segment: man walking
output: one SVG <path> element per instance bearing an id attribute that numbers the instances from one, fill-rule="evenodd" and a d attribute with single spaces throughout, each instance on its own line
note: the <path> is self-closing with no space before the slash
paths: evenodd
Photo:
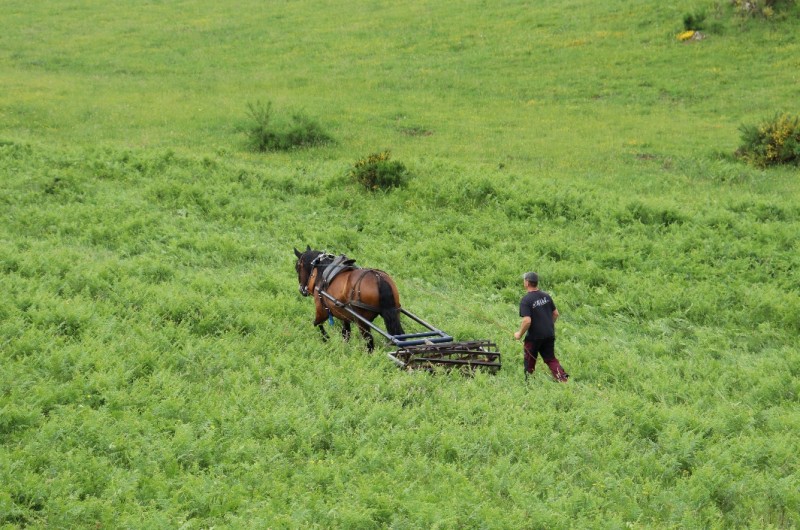
<path id="1" fill-rule="evenodd" d="M 524 336 L 524 366 L 526 377 L 534 372 L 538 353 L 548 366 L 555 380 L 566 383 L 569 375 L 565 373 L 554 353 L 555 335 L 555 323 L 560 315 L 551 296 L 547 293 L 538 289 L 539 278 L 536 272 L 529 272 L 523 275 L 524 284 L 527 294 L 521 299 L 519 313 L 522 320 L 519 331 L 515 332 L 514 337 L 517 341 Z"/>

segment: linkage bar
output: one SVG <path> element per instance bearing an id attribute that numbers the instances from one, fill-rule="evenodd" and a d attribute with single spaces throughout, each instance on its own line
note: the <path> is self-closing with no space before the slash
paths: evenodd
<path id="1" fill-rule="evenodd" d="M 434 344 L 452 342 L 453 338 L 444 332 L 435 328 L 412 313 L 402 308 L 399 309 L 403 314 L 411 318 L 420 324 L 428 328 L 429 332 L 392 336 L 353 310 L 350 306 L 339 301 L 322 289 L 319 293 L 338 307 L 383 336 L 398 347 L 416 346 L 430 343 Z M 419 340 L 405 340 L 414 338 Z M 429 339 L 421 337 L 434 337 Z"/>

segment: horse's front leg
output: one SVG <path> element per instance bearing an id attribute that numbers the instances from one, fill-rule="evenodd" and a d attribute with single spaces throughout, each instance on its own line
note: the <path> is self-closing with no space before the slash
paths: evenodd
<path id="1" fill-rule="evenodd" d="M 319 298 L 315 296 L 315 309 L 316 309 L 314 322 L 313 325 L 318 328 L 322 336 L 323 341 L 327 342 L 328 338 L 328 333 L 324 328 L 323 324 L 327 318 L 327 310 L 323 307 L 321 302 Z"/>

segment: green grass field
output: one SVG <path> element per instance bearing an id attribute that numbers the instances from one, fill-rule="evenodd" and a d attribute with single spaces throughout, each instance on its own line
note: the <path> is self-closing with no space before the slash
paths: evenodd
<path id="1" fill-rule="evenodd" d="M 0 528 L 792 528 L 800 527 L 800 273 L 800 184 L 797 167 L 756 169 L 734 159 L 741 127 L 783 112 L 799 113 L 800 7 L 790 6 L 770 19 L 741 19 L 728 3 L 656 2 L 424 2 L 164 2 L 108 4 L 89 0 L 32 3 L 9 0 L 0 11 L 0 436 Z M 312 325 L 313 303 L 298 294 L 293 249 L 307 245 L 349 255 L 393 274 L 406 307 L 461 339 L 494 338 L 505 356 L 497 376 L 399 372 L 380 348 L 368 356 L 361 340 L 322 342 Z M 520 343 L 514 342 L 522 272 L 536 269 L 561 310 L 556 351 L 572 381 L 558 386 L 541 369 L 525 384 Z M 337 142 L 313 149 L 259 155 L 246 149 L 247 105 L 270 101 L 284 116 L 300 111 L 318 121 Z M 367 193 L 346 176 L 356 160 L 386 148 L 413 173 L 406 188 Z M 679 43 L 683 14 L 705 8 L 712 27 L 703 41 Z"/>

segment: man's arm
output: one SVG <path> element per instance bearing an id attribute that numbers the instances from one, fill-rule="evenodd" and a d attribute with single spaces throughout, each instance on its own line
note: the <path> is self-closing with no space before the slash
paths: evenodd
<path id="1" fill-rule="evenodd" d="M 526 316 L 522 318 L 520 326 L 520 330 L 514 334 L 515 340 L 519 340 L 526 333 L 529 328 L 531 324 L 531 317 Z"/>
<path id="2" fill-rule="evenodd" d="M 558 319 L 560 315 L 557 309 L 554 309 L 552 314 L 553 320 L 554 325 L 555 323 Z"/>

